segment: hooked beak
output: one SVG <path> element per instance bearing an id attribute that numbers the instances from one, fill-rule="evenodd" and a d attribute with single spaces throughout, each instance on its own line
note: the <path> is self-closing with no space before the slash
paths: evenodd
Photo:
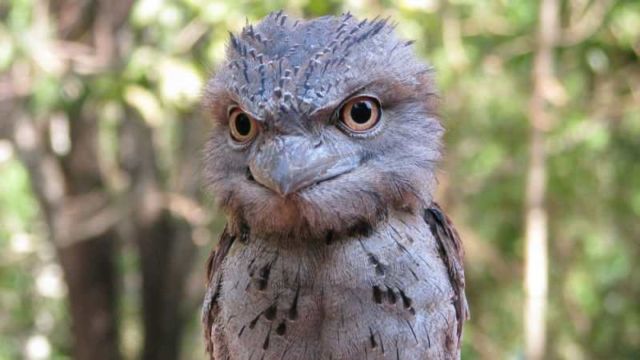
<path id="1" fill-rule="evenodd" d="M 249 168 L 254 180 L 284 197 L 290 194 L 323 181 L 329 180 L 351 171 L 359 165 L 360 159 L 356 154 L 341 155 L 337 153 L 335 149 L 321 144 L 314 144 L 308 139 L 301 136 L 280 136 L 273 139 L 261 147 L 259 153 L 249 162 Z"/>

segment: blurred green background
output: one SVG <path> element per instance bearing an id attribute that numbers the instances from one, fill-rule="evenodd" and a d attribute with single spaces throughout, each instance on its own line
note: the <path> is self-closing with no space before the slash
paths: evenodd
<path id="1" fill-rule="evenodd" d="M 310 17 L 352 11 L 357 17 L 391 16 L 401 37 L 416 40 L 416 50 L 437 69 L 446 135 L 446 153 L 440 174 L 441 190 L 438 196 L 461 231 L 466 248 L 467 293 L 473 318 L 465 326 L 463 359 L 518 359 L 524 357 L 523 290 L 526 179 L 530 164 L 530 104 L 535 83 L 532 71 L 536 51 L 539 2 L 519 0 L 289 1 L 129 0 L 1 0 L 0 5 L 0 353 L 0 359 L 118 359 L 204 359 L 198 309 L 204 289 L 204 264 L 224 221 L 199 183 L 200 154 L 209 122 L 198 106 L 202 86 L 223 58 L 228 34 L 280 8 L 295 16 Z M 640 14 L 640 0 L 558 0 L 560 19 L 551 68 L 555 74 L 544 88 L 545 106 L 550 119 L 541 130 L 547 179 L 545 211 L 548 215 L 549 271 L 546 359 L 640 359 Z"/>

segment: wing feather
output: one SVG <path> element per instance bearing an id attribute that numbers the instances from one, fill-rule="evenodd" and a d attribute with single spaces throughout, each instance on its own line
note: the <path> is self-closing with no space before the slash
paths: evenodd
<path id="1" fill-rule="evenodd" d="M 214 346 L 212 336 L 212 330 L 215 319 L 219 312 L 219 309 L 217 301 L 220 294 L 222 275 L 220 267 L 236 238 L 228 230 L 228 226 L 225 226 L 217 246 L 211 253 L 207 262 L 207 288 L 203 304 L 202 313 L 202 323 L 203 321 L 206 349 L 212 359 L 214 352 Z"/>
<path id="2" fill-rule="evenodd" d="M 460 345 L 463 325 L 465 320 L 469 319 L 469 311 L 465 291 L 465 279 L 463 263 L 464 253 L 462 242 L 454 226 L 449 218 L 437 203 L 433 202 L 431 206 L 425 210 L 424 219 L 429 225 L 432 233 L 437 242 L 438 247 L 446 266 L 451 284 L 455 292 L 454 305 L 456 310 L 457 322 L 458 348 Z"/>

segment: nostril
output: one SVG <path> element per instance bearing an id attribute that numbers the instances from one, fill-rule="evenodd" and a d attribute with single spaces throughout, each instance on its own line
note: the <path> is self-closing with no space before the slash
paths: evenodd
<path id="1" fill-rule="evenodd" d="M 247 167 L 246 170 L 246 176 L 247 180 L 251 181 L 255 181 L 254 177 L 253 176 L 249 167 Z"/>

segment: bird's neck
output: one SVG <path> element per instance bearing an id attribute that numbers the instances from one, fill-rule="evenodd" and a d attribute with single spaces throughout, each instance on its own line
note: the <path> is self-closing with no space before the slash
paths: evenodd
<path id="1" fill-rule="evenodd" d="M 390 221 L 410 222 L 420 214 L 424 210 L 425 206 L 421 206 L 418 208 L 405 208 L 389 210 L 385 215 L 373 222 L 369 222 L 365 220 L 358 221 L 342 228 L 330 229 L 319 232 L 309 228 L 306 224 L 301 224 L 286 231 L 274 232 L 267 232 L 262 229 L 249 226 L 247 221 L 241 216 L 228 216 L 228 228 L 236 237 L 240 242 L 246 242 L 252 239 L 271 244 L 276 247 L 291 247 L 300 246 L 307 247 L 313 244 L 322 245 L 328 245 L 352 238 L 365 238 L 378 231 L 388 225 Z"/>

